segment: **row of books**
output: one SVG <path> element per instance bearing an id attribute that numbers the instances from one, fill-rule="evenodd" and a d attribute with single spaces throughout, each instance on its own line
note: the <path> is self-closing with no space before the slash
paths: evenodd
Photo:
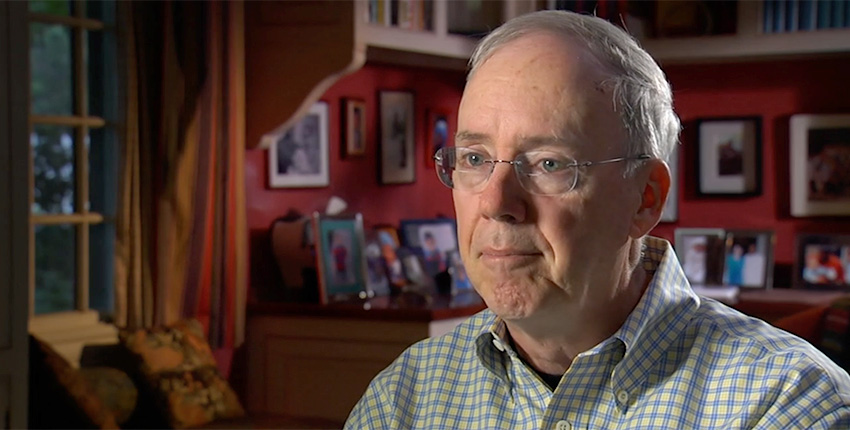
<path id="1" fill-rule="evenodd" d="M 368 23 L 397 27 L 410 30 L 432 31 L 433 27 L 433 0 L 369 0 L 368 7 Z"/>
<path id="2" fill-rule="evenodd" d="M 850 0 L 763 0 L 763 33 L 776 33 L 817 30 L 835 28 L 850 28 Z"/>

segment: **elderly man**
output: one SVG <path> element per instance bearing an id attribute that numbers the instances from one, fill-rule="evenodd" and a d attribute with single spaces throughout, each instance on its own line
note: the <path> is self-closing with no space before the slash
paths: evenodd
<path id="1" fill-rule="evenodd" d="M 671 89 L 658 65 L 626 33 L 598 18 L 548 10 L 514 19 L 487 36 L 475 51 L 459 111 L 456 145 L 440 150 L 435 158 L 441 181 L 453 189 L 461 254 L 471 281 L 489 307 L 446 335 L 417 343 L 375 378 L 345 424 L 347 428 L 568 429 L 722 429 L 850 428 L 850 377 L 805 341 L 693 293 L 668 242 L 646 236 L 659 220 L 671 182 L 666 160 L 676 143 L 680 124 L 672 109 Z"/>

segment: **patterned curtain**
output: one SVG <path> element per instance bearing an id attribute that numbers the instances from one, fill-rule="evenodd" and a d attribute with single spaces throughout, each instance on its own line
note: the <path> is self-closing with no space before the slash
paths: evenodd
<path id="1" fill-rule="evenodd" d="M 188 317 L 198 318 L 204 325 L 212 347 L 235 347 L 243 340 L 247 283 L 247 228 L 244 196 L 244 63 L 243 2 L 195 2 L 169 1 L 165 2 L 133 2 L 125 5 L 127 52 L 122 57 L 127 88 L 124 96 L 126 115 L 116 258 L 116 323 L 128 327 L 149 327 L 173 322 Z"/>

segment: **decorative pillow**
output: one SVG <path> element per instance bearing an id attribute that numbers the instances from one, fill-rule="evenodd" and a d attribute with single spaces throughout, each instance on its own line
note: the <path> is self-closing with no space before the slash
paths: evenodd
<path id="1" fill-rule="evenodd" d="M 109 367 L 94 367 L 86 368 L 79 368 L 80 375 L 85 379 L 101 401 L 113 414 L 117 423 L 121 426 L 129 418 L 136 407 L 138 395 L 138 391 L 130 377 L 121 370 Z"/>
<path id="2" fill-rule="evenodd" d="M 119 334 L 122 344 L 128 349 L 139 356 L 141 360 L 140 369 L 148 382 L 160 397 L 160 401 L 168 411 L 170 424 L 176 428 L 199 426 L 218 419 L 240 417 L 244 415 L 244 411 L 231 387 L 219 374 L 211 349 L 205 339 L 201 325 L 196 319 L 181 321 L 171 326 L 134 330 L 122 330 Z"/>
<path id="3" fill-rule="evenodd" d="M 113 429 L 119 428 L 111 411 L 106 408 L 84 377 L 46 343 L 30 335 L 29 361 L 30 365 L 29 383 L 30 387 L 29 410 L 29 428 L 90 428 Z"/>

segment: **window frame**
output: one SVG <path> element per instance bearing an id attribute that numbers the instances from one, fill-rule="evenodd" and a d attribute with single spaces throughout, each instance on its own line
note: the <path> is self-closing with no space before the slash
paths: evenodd
<path id="1" fill-rule="evenodd" d="M 113 182 L 117 181 L 117 170 L 111 164 L 117 165 L 117 151 L 109 151 L 101 166 L 90 166 L 90 151 L 94 150 L 92 131 L 104 129 L 104 136 L 108 135 L 108 128 L 115 128 L 115 124 L 102 117 L 90 114 L 89 109 L 90 86 L 89 77 L 90 68 L 106 60 L 89 53 L 87 62 L 86 55 L 86 44 L 91 40 L 91 34 L 87 39 L 86 32 L 106 31 L 116 32 L 115 26 L 86 16 L 88 2 L 84 0 L 74 0 L 70 16 L 28 11 L 27 29 L 36 24 L 60 25 L 67 28 L 70 34 L 72 80 L 72 115 L 33 114 L 31 101 L 28 111 L 29 135 L 33 134 L 35 127 L 45 125 L 71 128 L 73 136 L 74 198 L 73 213 L 33 213 L 35 184 L 33 148 L 29 144 L 29 216 L 30 220 L 29 237 L 29 313 L 31 322 L 40 320 L 50 326 L 61 327 L 69 321 L 82 319 L 88 321 L 99 312 L 90 309 L 92 246 L 92 230 L 97 226 L 111 223 L 114 229 L 114 214 L 91 210 L 90 180 L 95 168 L 108 169 L 116 174 Z M 72 309 L 54 312 L 35 313 L 36 269 L 36 247 L 35 232 L 37 226 L 53 226 L 68 225 L 74 229 L 75 266 L 73 287 L 74 304 Z M 104 137 L 104 146 L 117 144 L 117 138 Z M 111 291 L 114 284 L 111 277 L 107 281 Z M 113 204 L 118 197 L 114 195 L 111 199 Z M 116 97 L 116 93 L 104 97 Z"/>

